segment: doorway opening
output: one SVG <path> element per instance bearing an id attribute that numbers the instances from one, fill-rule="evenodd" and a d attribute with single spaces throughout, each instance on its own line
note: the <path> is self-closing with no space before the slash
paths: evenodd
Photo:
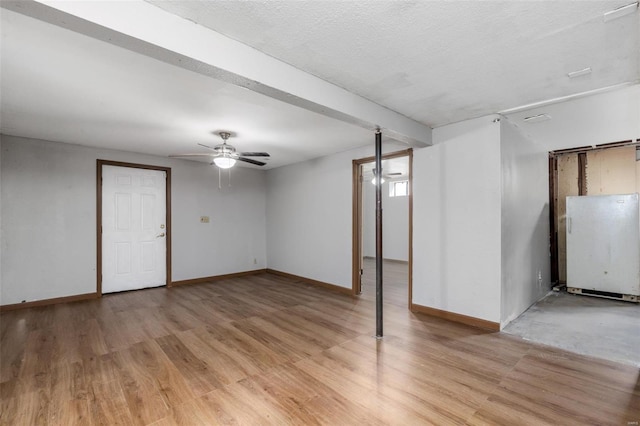
<path id="1" fill-rule="evenodd" d="M 385 302 L 405 306 L 412 310 L 412 226 L 413 214 L 412 168 L 413 150 L 408 149 L 382 155 L 382 159 L 383 233 L 383 265 Z M 375 297 L 375 186 L 372 182 L 375 157 L 369 157 L 353 160 L 353 184 L 352 289 L 352 294 Z"/>
<path id="2" fill-rule="evenodd" d="M 97 241 L 97 294 L 99 294 L 161 286 L 170 286 L 171 280 L 171 169 L 166 167 L 101 160 L 97 160 L 97 225 L 96 229 Z"/>

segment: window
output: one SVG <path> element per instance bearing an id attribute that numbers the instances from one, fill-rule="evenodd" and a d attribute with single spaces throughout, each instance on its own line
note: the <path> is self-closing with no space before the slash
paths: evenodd
<path id="1" fill-rule="evenodd" d="M 389 197 L 405 196 L 409 195 L 408 194 L 408 183 L 407 179 L 402 181 L 394 181 L 389 183 Z"/>

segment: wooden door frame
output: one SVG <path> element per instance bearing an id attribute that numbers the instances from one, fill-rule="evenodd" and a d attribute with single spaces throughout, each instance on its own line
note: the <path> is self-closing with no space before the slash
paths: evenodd
<path id="1" fill-rule="evenodd" d="M 142 169 L 160 171 L 164 171 L 166 175 L 165 191 L 166 191 L 165 211 L 166 219 L 166 254 L 165 258 L 166 276 L 166 286 L 171 288 L 171 257 L 172 259 L 171 247 L 171 168 L 167 167 L 133 163 L 97 159 L 96 183 L 97 193 L 96 199 L 97 213 L 96 229 L 97 245 L 97 285 L 96 292 L 98 297 L 102 297 L 102 196 L 102 178 L 103 166 L 112 166 Z"/>
<path id="2" fill-rule="evenodd" d="M 352 160 L 352 274 L 352 295 L 357 296 L 360 292 L 360 274 L 362 254 L 362 181 L 360 174 L 361 165 L 375 161 L 375 156 Z M 381 155 L 383 160 L 404 157 L 408 157 L 409 162 L 408 185 L 408 216 L 408 297 L 408 309 L 413 311 L 412 294 L 413 237 L 413 148 L 408 149 L 385 154 Z"/>

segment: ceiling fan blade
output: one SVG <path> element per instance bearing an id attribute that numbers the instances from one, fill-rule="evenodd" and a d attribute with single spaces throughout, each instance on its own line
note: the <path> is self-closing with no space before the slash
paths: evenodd
<path id="1" fill-rule="evenodd" d="M 389 173 L 385 175 L 387 176 L 393 176 L 402 175 L 402 173 L 400 172 L 395 172 L 393 173 Z"/>
<path id="2" fill-rule="evenodd" d="M 263 166 L 267 164 L 267 163 L 251 159 L 250 158 L 238 157 L 237 160 L 260 166 Z"/>
<path id="3" fill-rule="evenodd" d="M 169 158 L 173 158 L 190 157 L 210 157 L 216 155 L 213 153 L 188 153 L 186 154 L 181 154 L 169 155 Z"/>
<path id="4" fill-rule="evenodd" d="M 215 151 L 215 148 L 211 147 L 201 143 L 198 143 L 199 146 L 205 147 L 207 148 Z"/>
<path id="5" fill-rule="evenodd" d="M 270 157 L 270 155 L 266 152 L 242 152 L 238 154 L 241 156 L 250 157 Z"/>

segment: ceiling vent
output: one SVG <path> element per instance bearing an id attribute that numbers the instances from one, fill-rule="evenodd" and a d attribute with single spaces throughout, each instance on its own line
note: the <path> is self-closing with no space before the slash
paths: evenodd
<path id="1" fill-rule="evenodd" d="M 581 70 L 570 72 L 566 75 L 570 78 L 575 78 L 590 74 L 591 74 L 592 70 L 590 67 L 588 67 Z"/>
<path id="2" fill-rule="evenodd" d="M 535 123 L 550 120 L 551 116 L 545 113 L 541 114 L 540 114 L 533 116 L 525 117 L 524 120 L 527 123 Z"/>
<path id="3" fill-rule="evenodd" d="M 603 18 L 604 18 L 604 22 L 608 22 L 626 15 L 631 14 L 637 11 L 639 6 L 639 2 L 635 2 L 633 3 L 619 7 L 610 11 L 604 13 Z"/>

